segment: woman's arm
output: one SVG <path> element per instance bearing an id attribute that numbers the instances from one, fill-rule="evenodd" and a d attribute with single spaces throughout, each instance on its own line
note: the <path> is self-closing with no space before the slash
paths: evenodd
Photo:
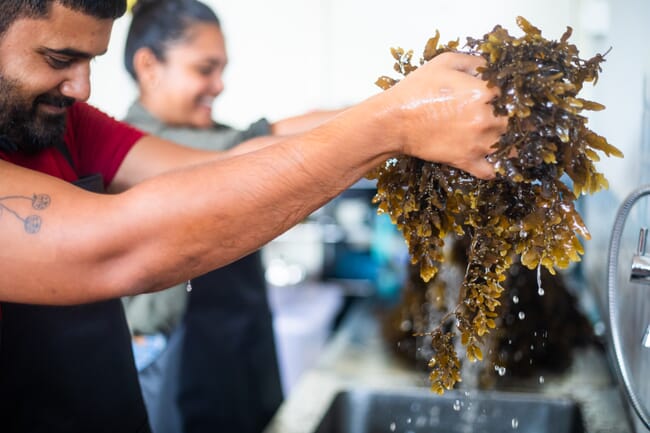
<path id="1" fill-rule="evenodd" d="M 342 108 L 335 110 L 315 110 L 303 114 L 282 119 L 271 123 L 271 135 L 286 136 L 302 133 L 322 124 L 342 112 Z"/>
<path id="2" fill-rule="evenodd" d="M 153 135 L 148 135 L 139 140 L 129 153 L 108 188 L 109 192 L 114 193 L 122 192 L 136 185 L 146 179 L 186 167 L 227 158 L 257 150 L 278 142 L 286 138 L 277 136 L 264 136 L 253 138 L 225 151 L 217 151 L 194 148 L 169 141 Z"/>

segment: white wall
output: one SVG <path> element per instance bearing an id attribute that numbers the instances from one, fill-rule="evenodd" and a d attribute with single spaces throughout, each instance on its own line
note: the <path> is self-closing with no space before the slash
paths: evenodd
<path id="1" fill-rule="evenodd" d="M 398 46 L 415 51 L 418 56 L 427 40 L 439 29 L 443 41 L 470 36 L 479 37 L 499 23 L 517 34 L 515 16 L 522 15 L 541 28 L 548 37 L 559 37 L 567 25 L 579 27 L 576 5 L 579 0 L 467 0 L 463 1 L 421 0 L 404 0 L 400 2 L 380 0 L 206 0 L 221 17 L 231 60 L 226 72 L 226 91 L 216 103 L 215 115 L 221 120 L 239 127 L 262 116 L 275 119 L 315 108 L 337 107 L 358 101 L 380 90 L 373 83 L 379 75 L 391 75 L 393 61 L 388 49 Z M 120 118 L 135 95 L 134 87 L 122 66 L 122 49 L 129 20 L 128 15 L 116 23 L 108 55 L 96 60 L 94 67 L 92 103 Z"/>
<path id="2" fill-rule="evenodd" d="M 618 197 L 626 195 L 639 185 L 641 166 L 640 144 L 643 101 L 643 82 L 644 68 L 650 74 L 650 67 L 645 66 L 650 58 L 650 48 L 647 43 L 650 33 L 650 2 L 646 0 L 625 0 L 621 2 L 610 0 L 611 14 L 610 31 L 603 37 L 601 44 L 604 49 L 612 48 L 604 65 L 603 80 L 596 88 L 594 96 L 607 105 L 607 110 L 592 116 L 594 127 L 625 152 L 625 159 L 617 160 L 607 167 L 607 174 Z"/>

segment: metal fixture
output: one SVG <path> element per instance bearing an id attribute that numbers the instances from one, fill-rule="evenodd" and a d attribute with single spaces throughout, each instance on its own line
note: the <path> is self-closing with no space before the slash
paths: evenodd
<path id="1" fill-rule="evenodd" d="M 648 229 L 644 227 L 640 229 L 637 251 L 632 260 L 632 267 L 630 277 L 630 281 L 637 282 L 650 285 L 650 256 L 645 255 Z"/>
<path id="2" fill-rule="evenodd" d="M 633 379 L 626 351 L 623 347 L 624 338 L 620 325 L 619 296 L 622 287 L 619 287 L 619 281 L 624 281 L 619 278 L 619 258 L 621 242 L 626 221 L 634 204 L 641 198 L 650 194 L 650 184 L 636 189 L 624 200 L 619 209 L 615 220 L 609 247 L 607 283 L 610 327 L 617 370 L 631 405 L 646 428 L 650 429 L 650 414 L 642 401 L 635 385 L 639 383 L 640 378 Z M 650 284 L 650 256 L 645 256 L 645 246 L 647 234 L 647 229 L 641 228 L 636 254 L 632 260 L 632 268 L 629 280 L 635 283 Z M 650 325 L 646 325 L 641 350 L 650 347 Z"/>
<path id="3" fill-rule="evenodd" d="M 650 348 L 650 325 L 647 326 L 646 331 L 643 338 L 642 343 L 645 348 Z"/>

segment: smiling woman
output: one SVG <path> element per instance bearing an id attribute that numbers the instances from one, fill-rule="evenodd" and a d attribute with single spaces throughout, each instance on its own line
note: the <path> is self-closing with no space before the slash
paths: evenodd
<path id="1" fill-rule="evenodd" d="M 134 346 L 140 379 L 154 433 L 200 432 L 209 431 L 217 426 L 224 431 L 259 433 L 283 400 L 270 309 L 268 304 L 264 276 L 259 253 L 254 253 L 229 265 L 192 280 L 189 294 L 184 283 L 159 293 L 141 295 L 124 299 L 125 311 L 134 336 Z M 133 17 L 126 42 L 124 64 L 139 88 L 139 99 L 131 106 L 125 120 L 144 130 L 189 146 L 213 150 L 225 150 L 250 138 L 270 135 L 272 126 L 263 119 L 242 131 L 215 122 L 212 117 L 212 104 L 224 89 L 222 75 L 228 61 L 224 35 L 217 15 L 204 4 L 195 0 L 140 0 L 133 10 Z M 166 341 L 166 346 L 151 359 L 151 342 Z"/>
<path id="2" fill-rule="evenodd" d="M 154 334 L 158 332 L 169 334 L 169 348 L 149 367 L 140 372 L 153 429 L 157 433 L 179 431 L 181 421 L 184 432 L 206 431 L 216 424 L 229 431 L 258 433 L 268 421 L 282 399 L 270 308 L 268 304 L 260 253 L 256 252 L 228 266 L 199 277 L 191 282 L 193 289 L 189 296 L 183 285 L 164 292 L 125 299 L 126 312 L 134 334 Z M 213 150 L 241 149 L 240 143 L 254 139 L 274 142 L 283 135 L 303 132 L 334 116 L 340 111 L 316 111 L 271 123 L 262 118 L 242 131 L 214 121 L 212 106 L 224 89 L 223 74 L 228 62 L 225 39 L 218 16 L 204 3 L 194 0 L 140 0 L 133 9 L 133 17 L 126 41 L 124 64 L 137 83 L 139 93 L 138 100 L 130 108 L 125 121 L 148 132 L 194 148 Z M 159 390 L 170 383 L 179 388 L 166 393 Z M 174 360 L 180 358 L 181 369 L 174 366 Z M 180 337 L 183 341 L 181 347 L 176 342 Z"/>
<path id="3" fill-rule="evenodd" d="M 223 89 L 222 73 L 227 63 L 227 58 L 223 34 L 217 25 L 196 23 L 187 36 L 188 43 L 171 45 L 165 52 L 164 63 L 156 62 L 151 50 L 141 50 L 136 53 L 134 60 L 140 73 L 141 103 L 150 109 L 154 115 L 165 123 L 172 125 L 206 128 L 213 127 L 212 112 L 212 105 Z"/>

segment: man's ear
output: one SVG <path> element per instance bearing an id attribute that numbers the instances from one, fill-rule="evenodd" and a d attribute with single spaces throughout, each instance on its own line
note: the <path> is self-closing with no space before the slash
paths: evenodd
<path id="1" fill-rule="evenodd" d="M 161 64 L 151 49 L 147 47 L 142 47 L 135 52 L 133 58 L 133 65 L 136 75 L 138 83 L 142 86 L 148 86 L 155 83 L 157 80 L 157 67 Z"/>

